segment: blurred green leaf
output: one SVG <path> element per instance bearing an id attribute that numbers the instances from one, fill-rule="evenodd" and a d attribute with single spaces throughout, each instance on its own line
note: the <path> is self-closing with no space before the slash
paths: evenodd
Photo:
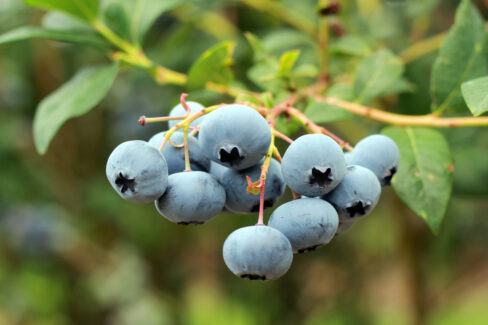
<path id="1" fill-rule="evenodd" d="M 302 64 L 293 69 L 293 76 L 296 77 L 315 77 L 317 76 L 319 71 L 317 66 L 310 64 Z"/>
<path id="2" fill-rule="evenodd" d="M 73 78 L 60 88 L 41 101 L 37 109 L 34 119 L 33 127 L 34 139 L 37 151 L 41 154 L 45 153 L 52 139 L 63 124 L 69 119 L 83 115 L 92 109 L 106 96 L 114 81 L 118 71 L 118 65 L 114 64 L 109 66 L 85 68 L 77 73 Z"/>
<path id="3" fill-rule="evenodd" d="M 270 52 L 260 40 L 253 34 L 249 32 L 248 31 L 245 35 L 245 36 L 252 48 L 254 53 L 254 61 L 257 62 L 264 61 L 272 58 L 272 56 Z"/>
<path id="4" fill-rule="evenodd" d="M 351 35 L 346 35 L 331 43 L 329 47 L 329 52 L 333 54 L 338 54 L 354 56 L 365 56 L 370 54 L 371 50 L 369 46 L 363 41 L 358 37 Z"/>
<path id="5" fill-rule="evenodd" d="M 407 4 L 407 13 L 410 17 L 415 18 L 427 15 L 431 13 L 438 5 L 440 1 L 441 0 L 411 0 L 406 2 Z"/>
<path id="6" fill-rule="evenodd" d="M 289 76 L 291 71 L 292 70 L 294 65 L 300 54 L 300 51 L 296 50 L 292 51 L 290 51 L 283 53 L 279 60 L 279 72 L 280 76 Z"/>
<path id="7" fill-rule="evenodd" d="M 393 139 L 399 147 L 401 159 L 398 171 L 392 181 L 393 187 L 398 195 L 412 211 L 424 219 L 434 233 L 438 234 L 447 206 L 451 192 L 453 176 L 453 168 L 449 146 L 442 134 L 434 130 L 425 128 L 413 128 L 387 127 L 381 132 Z"/>
<path id="8" fill-rule="evenodd" d="M 353 93 L 357 102 L 365 104 L 369 103 L 371 100 L 388 92 L 392 86 L 399 80 L 403 73 L 404 69 L 402 61 L 391 53 L 389 50 L 384 49 L 374 53 L 365 59 L 363 61 L 357 69 L 356 76 L 353 87 Z"/>
<path id="9" fill-rule="evenodd" d="M 306 108 L 304 113 L 314 122 L 320 124 L 324 123 L 328 123 L 338 121 L 350 118 L 352 114 L 345 110 L 341 108 L 322 102 L 316 101 L 312 99 L 309 102 Z M 336 84 L 328 89 L 326 95 L 344 100 L 351 100 L 353 96 L 352 95 L 352 91 L 350 85 Z"/>
<path id="10" fill-rule="evenodd" d="M 484 77 L 472 80 L 463 83 L 461 87 L 462 94 L 469 108 L 474 116 L 478 116 L 488 111 L 488 77 Z"/>
<path id="11" fill-rule="evenodd" d="M 31 6 L 42 8 L 48 10 L 56 10 L 61 11 L 90 22 L 95 21 L 97 14 L 100 0 L 24 0 L 25 3 Z"/>
<path id="12" fill-rule="evenodd" d="M 291 29 L 276 29 L 271 32 L 264 37 L 262 41 L 265 47 L 272 53 L 278 54 L 283 52 L 292 50 L 300 48 L 309 47 L 315 50 L 316 46 L 315 40 L 309 35 L 299 31 Z"/>
<path id="13" fill-rule="evenodd" d="M 213 82 L 221 84 L 229 84 L 233 79 L 233 74 L 230 68 L 233 62 L 232 56 L 234 51 L 235 45 L 233 42 L 224 42 L 215 46 L 204 52 L 191 68 L 188 74 L 188 80 L 187 84 L 189 88 L 203 88 L 207 82 Z"/>
<path id="14" fill-rule="evenodd" d="M 115 33 L 122 38 L 127 40 L 131 40 L 130 29 L 130 24 L 128 16 L 131 11 L 127 8 L 128 4 L 127 1 L 120 1 L 110 0 L 102 3 L 101 13 L 103 22 Z"/>
<path id="15" fill-rule="evenodd" d="M 167 0 L 163 1 L 159 0 L 140 0 L 136 2 L 134 10 L 130 16 L 131 26 L 131 31 L 132 39 L 137 42 L 138 41 L 140 42 L 159 16 L 165 12 L 185 2 L 182 0 Z"/>
<path id="16" fill-rule="evenodd" d="M 45 14 L 42 19 L 42 26 L 47 29 L 54 30 L 70 31 L 74 31 L 89 32 L 94 33 L 93 28 L 88 24 L 84 21 L 61 12 L 52 11 Z"/>
<path id="17" fill-rule="evenodd" d="M 116 31 L 120 36 L 139 44 L 141 43 L 144 37 L 159 16 L 175 7 L 184 3 L 184 0 L 140 0 L 136 1 L 132 0 L 104 0 L 102 3 L 102 9 L 104 21 Z"/>
<path id="18" fill-rule="evenodd" d="M 445 40 L 442 45 L 438 56 L 433 64 L 431 80 L 432 106 L 432 112 L 441 112 L 447 109 L 457 109 L 466 107 L 461 97 L 460 87 L 463 82 L 469 80 L 486 75 L 486 58 L 484 48 L 486 35 L 485 30 L 484 21 L 475 7 L 470 0 L 462 0 L 456 12 L 455 24 L 451 28 Z"/>
<path id="19" fill-rule="evenodd" d="M 42 38 L 65 42 L 82 44 L 92 46 L 104 50 L 110 49 L 110 45 L 100 37 L 93 33 L 89 33 L 77 31 L 70 31 L 52 30 L 39 27 L 24 26 L 6 33 L 0 36 L 0 44 L 9 43 L 34 38 Z"/>

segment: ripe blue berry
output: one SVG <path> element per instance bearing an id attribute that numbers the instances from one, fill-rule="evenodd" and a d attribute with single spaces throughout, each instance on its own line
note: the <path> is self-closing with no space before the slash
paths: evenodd
<path id="1" fill-rule="evenodd" d="M 286 151 L 283 157 L 281 166 L 285 182 L 292 190 L 302 195 L 313 197 L 319 196 L 329 192 L 340 183 L 344 175 L 346 166 L 343 152 L 339 145 L 331 138 L 325 135 L 319 134 L 309 134 L 300 137 L 291 144 Z"/>
<path id="2" fill-rule="evenodd" d="M 235 169 L 242 169 L 250 167 L 258 163 L 266 153 L 271 141 L 271 133 L 270 128 L 266 120 L 255 110 L 247 106 L 235 104 L 223 107 L 216 110 L 207 115 L 201 125 L 199 136 L 199 141 L 200 147 L 204 152 L 208 158 L 227 167 Z"/>
<path id="3" fill-rule="evenodd" d="M 217 180 L 221 181 L 222 177 L 227 170 L 229 170 L 230 169 L 220 164 L 213 161 L 210 161 L 210 165 L 209 172 L 210 174 L 217 178 Z"/>
<path id="4" fill-rule="evenodd" d="M 269 220 L 268 225 L 282 232 L 289 240 L 292 246 L 294 253 L 301 253 L 313 250 L 330 242 L 337 230 L 339 222 L 338 214 L 332 205 L 325 201 L 317 198 L 303 198 L 296 200 L 290 201 L 278 207 L 272 214 Z"/>
<path id="5" fill-rule="evenodd" d="M 367 137 L 358 142 L 351 155 L 349 161 L 351 165 L 357 165 L 365 167 L 371 170 L 378 178 L 382 186 L 390 185 L 392 178 L 398 169 L 398 165 L 400 160 L 400 152 L 395 142 L 387 136 L 376 134 Z"/>
<path id="6" fill-rule="evenodd" d="M 162 153 L 165 158 L 168 165 L 168 174 L 172 174 L 184 171 L 185 169 L 185 151 L 183 146 L 179 147 L 176 147 L 172 144 L 168 142 L 163 149 Z M 202 152 L 199 146 L 198 141 L 195 137 L 188 135 L 189 156 L 191 169 L 195 171 L 202 171 L 207 172 L 210 168 L 210 161 Z M 161 132 L 154 135 L 148 142 L 151 145 L 159 150 L 159 148 L 164 139 L 165 132 Z M 180 132 L 175 132 L 171 137 L 171 142 L 177 145 L 183 145 L 184 141 L 184 135 Z"/>
<path id="7" fill-rule="evenodd" d="M 165 192 L 167 186 L 168 172 L 167 164 L 162 154 L 156 149 L 144 141 L 136 140 L 123 142 L 115 148 L 108 159 L 106 167 L 106 175 L 111 185 L 121 197 L 131 202 L 138 203 L 148 203 L 157 199 Z"/>
<path id="8" fill-rule="evenodd" d="M 273 280 L 278 278 L 285 274 L 291 265 L 293 258 L 292 248 L 288 239 L 282 233 L 275 229 L 264 225 L 255 225 L 237 229 L 228 236 L 223 245 L 223 255 L 224 261 L 227 266 L 235 275 L 252 280 Z"/>
<path id="9" fill-rule="evenodd" d="M 172 117 L 184 116 L 188 113 L 187 112 L 183 106 L 182 104 L 178 104 L 171 110 L 169 116 Z M 187 101 L 191 113 L 195 113 L 205 108 L 205 107 L 197 102 L 189 101 Z M 199 126 L 201 124 L 205 117 L 203 116 L 198 118 L 190 123 L 190 126 L 195 127 Z M 174 127 L 177 123 L 181 121 L 182 120 L 169 120 L 168 122 L 169 128 L 170 128 Z M 179 129 L 180 132 L 184 129 Z"/>
<path id="10" fill-rule="evenodd" d="M 378 202 L 381 192 L 381 186 L 376 176 L 368 169 L 356 165 L 347 167 L 346 174 L 341 182 L 333 191 L 322 197 L 325 200 L 331 203 L 336 209 L 339 215 L 340 221 L 349 221 L 353 219 L 363 217 L 371 212 Z"/>
<path id="11" fill-rule="evenodd" d="M 157 209 L 160 214 L 172 222 L 184 225 L 193 224 L 203 224 L 221 212 L 225 203 L 225 191 L 223 188 L 213 176 L 207 173 L 199 171 L 193 171 L 189 172 L 182 172 L 173 174 L 168 177 L 168 186 L 166 192 L 155 203 Z"/>
<path id="12" fill-rule="evenodd" d="M 240 170 L 227 169 L 221 176 L 220 181 L 226 192 L 226 207 L 230 212 L 247 214 L 250 213 L 255 213 L 259 211 L 260 197 L 259 195 L 248 194 L 247 187 L 248 186 L 246 176 L 250 177 L 252 181 L 258 181 L 261 174 L 261 164 L 264 160 L 256 165 L 246 169 Z M 271 160 L 266 180 L 264 199 L 264 209 L 271 207 L 280 199 L 284 192 L 285 186 L 281 171 L 280 163 L 274 159 Z"/>

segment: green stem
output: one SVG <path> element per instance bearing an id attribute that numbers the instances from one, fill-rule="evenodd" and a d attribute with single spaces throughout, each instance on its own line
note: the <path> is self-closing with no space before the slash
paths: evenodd
<path id="1" fill-rule="evenodd" d="M 102 22 L 97 20 L 92 23 L 92 24 L 95 30 L 111 43 L 113 45 L 119 49 L 128 53 L 128 54 L 132 53 L 137 50 L 136 49 L 133 45 L 128 42 L 120 37 L 116 34 L 107 26 Z"/>
<path id="2" fill-rule="evenodd" d="M 488 117 L 448 117 L 446 118 L 440 117 L 435 114 L 419 115 L 421 116 L 405 115 L 392 113 L 350 102 L 331 97 L 316 96 L 316 100 L 321 101 L 348 111 L 354 114 L 362 116 L 374 120 L 388 124 L 404 126 L 424 126 L 442 128 L 465 127 L 488 126 Z"/>
<path id="3" fill-rule="evenodd" d="M 184 137 L 184 141 L 185 159 L 185 171 L 191 171 L 191 168 L 189 156 L 188 133 L 189 125 L 189 124 L 185 124 L 184 128 L 183 126 Z"/>

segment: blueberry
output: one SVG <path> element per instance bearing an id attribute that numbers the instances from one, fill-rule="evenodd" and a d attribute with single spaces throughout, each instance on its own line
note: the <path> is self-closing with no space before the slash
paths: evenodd
<path id="1" fill-rule="evenodd" d="M 339 145 L 331 138 L 325 135 L 319 134 L 310 134 L 299 137 L 288 148 L 285 153 L 282 160 L 282 171 L 285 182 L 291 189 L 299 194 L 311 197 L 319 196 L 327 193 L 339 184 L 344 175 L 346 166 L 343 152 Z"/>
<path id="2" fill-rule="evenodd" d="M 398 165 L 400 160 L 400 152 L 395 142 L 387 136 L 376 134 L 367 137 L 358 142 L 352 153 L 351 158 L 349 161 L 351 165 L 359 165 L 370 169 L 378 178 L 382 186 L 389 185 L 391 184 L 391 180 L 398 169 Z"/>
<path id="3" fill-rule="evenodd" d="M 257 225 L 240 228 L 236 230 L 229 235 L 225 241 L 223 247 L 223 255 L 224 261 L 227 266 L 235 275 L 252 280 L 273 280 L 278 278 L 285 274 L 291 265 L 293 258 L 292 248 L 290 242 L 282 233 L 275 229 L 264 225 Z"/>
<path id="4" fill-rule="evenodd" d="M 341 234 L 349 230 L 356 222 L 356 220 L 353 220 L 349 221 L 343 221 L 339 222 L 339 225 L 336 234 L 336 236 Z"/>
<path id="5" fill-rule="evenodd" d="M 168 142 L 163 149 L 162 153 L 165 158 L 168 165 L 168 174 L 172 174 L 184 171 L 185 169 L 185 152 L 184 147 L 176 147 Z M 202 152 L 199 146 L 198 141 L 195 137 L 188 135 L 189 156 L 191 169 L 195 171 L 203 171 L 207 172 L 210 168 L 210 161 Z M 151 145 L 159 150 L 159 148 L 164 139 L 165 132 L 161 132 L 154 135 L 148 142 Z M 183 145 L 184 141 L 183 133 L 179 132 L 175 132 L 171 137 L 172 142 L 177 145 Z"/>
<path id="6" fill-rule="evenodd" d="M 351 162 L 352 156 L 352 152 L 346 152 L 345 154 L 344 152 L 345 163 L 346 161 L 346 166 L 352 165 Z"/>
<path id="7" fill-rule="evenodd" d="M 208 158 L 227 167 L 235 169 L 242 169 L 250 167 L 258 163 L 266 153 L 271 141 L 271 133 L 270 128 L 266 120 L 255 110 L 247 106 L 235 104 L 220 108 L 208 114 L 202 123 L 199 134 L 199 142 L 200 146 Z"/>
<path id="8" fill-rule="evenodd" d="M 112 186 L 122 198 L 135 203 L 148 203 L 160 197 L 166 191 L 168 176 L 168 169 L 166 161 L 162 154 L 156 149 L 144 141 L 136 140 L 123 142 L 115 148 L 108 159 L 106 167 L 106 175 L 109 181 Z"/>
<path id="9" fill-rule="evenodd" d="M 220 164 L 213 161 L 210 161 L 210 165 L 209 172 L 210 174 L 217 178 L 217 180 L 221 181 L 222 177 L 227 170 L 229 170 L 230 169 Z"/>
<path id="10" fill-rule="evenodd" d="M 281 205 L 273 212 L 269 220 L 268 225 L 282 232 L 289 240 L 292 246 L 294 253 L 301 253 L 313 250 L 330 242 L 337 230 L 339 222 L 338 214 L 332 205 L 325 201 L 317 198 L 301 198 L 303 199 L 293 200 Z"/>
<path id="11" fill-rule="evenodd" d="M 369 169 L 357 165 L 347 166 L 346 174 L 341 182 L 333 191 L 322 197 L 324 199 L 332 204 L 336 209 L 339 215 L 340 221 L 349 221 L 353 219 L 363 217 L 371 212 L 378 202 L 381 192 L 381 186 L 377 178 Z"/>
<path id="12" fill-rule="evenodd" d="M 187 112 L 183 106 L 182 104 L 178 104 L 171 110 L 169 116 L 172 117 L 184 116 L 188 113 Z M 195 113 L 205 108 L 205 107 L 197 102 L 190 101 L 186 101 L 190 109 L 191 113 Z M 204 120 L 205 116 L 203 116 L 198 118 L 190 123 L 190 126 L 195 127 L 199 126 L 202 122 Z M 169 120 L 168 122 L 169 128 L 171 128 L 175 126 L 178 122 L 181 122 L 181 120 Z M 183 129 L 179 129 L 180 132 Z"/>
<path id="13" fill-rule="evenodd" d="M 227 169 L 222 175 L 220 181 L 226 192 L 226 208 L 231 212 L 244 214 L 255 213 L 259 211 L 260 195 L 248 194 L 247 190 L 247 181 L 246 176 L 250 177 L 252 181 L 258 181 L 261 174 L 261 164 L 265 161 L 263 160 L 256 165 L 246 169 L 240 170 Z M 270 166 L 267 174 L 264 199 L 264 208 L 272 207 L 281 197 L 284 193 L 285 187 L 284 181 L 281 172 L 281 168 L 279 162 L 271 158 Z"/>
<path id="14" fill-rule="evenodd" d="M 155 203 L 158 212 L 170 221 L 183 225 L 194 224 L 202 224 L 208 221 L 222 211 L 225 203 L 225 191 L 215 177 L 207 173 L 199 171 L 192 171 L 190 172 L 182 172 L 173 174 L 168 177 L 168 186 L 166 192 Z"/>

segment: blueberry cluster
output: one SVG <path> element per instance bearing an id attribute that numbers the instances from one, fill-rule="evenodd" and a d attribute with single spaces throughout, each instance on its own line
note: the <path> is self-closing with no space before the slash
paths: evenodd
<path id="1" fill-rule="evenodd" d="M 148 142 L 136 140 L 122 143 L 114 149 L 107 162 L 106 175 L 112 186 L 122 198 L 135 203 L 155 202 L 156 209 L 165 218 L 175 223 L 184 225 L 205 223 L 221 212 L 226 211 L 242 214 L 252 214 L 275 205 L 283 195 L 286 184 L 299 198 L 281 205 L 272 213 L 267 226 L 260 222 L 256 225 L 237 229 L 228 236 L 223 245 L 224 262 L 233 273 L 243 278 L 263 280 L 270 280 L 278 278 L 287 272 L 292 262 L 294 253 L 301 253 L 313 250 L 328 243 L 337 235 L 349 229 L 357 219 L 368 215 L 378 202 L 381 192 L 381 186 L 388 185 L 397 169 L 400 157 L 398 148 L 392 140 L 382 135 L 372 135 L 361 140 L 351 153 L 344 154 L 341 147 L 331 138 L 322 134 L 310 134 L 301 136 L 290 145 L 283 156 L 281 163 L 269 157 L 272 140 L 271 128 L 265 118 L 253 108 L 244 105 L 234 104 L 221 107 L 193 121 L 190 125 L 199 128 L 198 137 L 188 133 L 185 149 L 183 132 L 174 132 L 165 143 L 166 132 L 157 133 Z M 267 166 L 265 186 L 260 188 L 260 195 L 249 194 L 250 180 L 256 182 L 263 178 L 263 164 Z M 186 109 L 179 105 L 171 111 L 170 116 L 185 116 Z M 188 101 L 189 111 L 194 113 L 204 108 L 200 104 Z M 171 121 L 170 128 L 178 122 Z"/>

